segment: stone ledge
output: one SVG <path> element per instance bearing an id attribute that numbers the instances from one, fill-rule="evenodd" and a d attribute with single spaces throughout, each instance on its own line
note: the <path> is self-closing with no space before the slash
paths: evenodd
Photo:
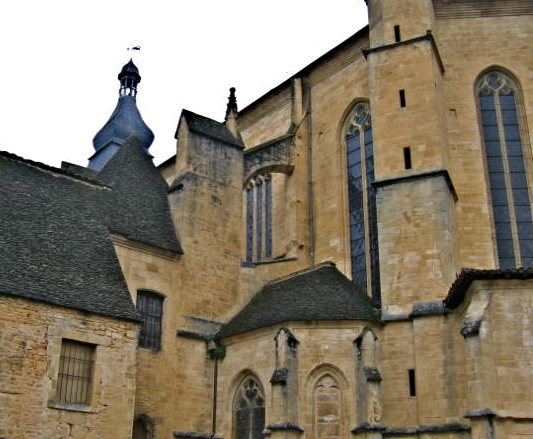
<path id="1" fill-rule="evenodd" d="M 218 439 L 218 436 L 215 434 L 210 434 L 195 432 L 178 431 L 174 431 L 172 435 L 176 438 L 193 439 Z"/>
<path id="2" fill-rule="evenodd" d="M 288 423 L 275 423 L 267 425 L 265 428 L 271 431 L 293 431 L 302 432 L 306 431 L 296 424 L 291 423 L 287 422 Z"/>

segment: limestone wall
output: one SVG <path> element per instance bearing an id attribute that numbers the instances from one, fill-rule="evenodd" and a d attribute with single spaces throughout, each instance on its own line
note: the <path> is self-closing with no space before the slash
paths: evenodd
<path id="1" fill-rule="evenodd" d="M 131 438 L 135 395 L 137 324 L 104 317 L 7 296 L 0 296 L 0 426 L 0 436 L 12 439 L 83 439 Z M 61 406 L 56 403 L 56 389 L 62 338 L 96 345 L 95 360 L 90 404 L 86 406 Z"/>

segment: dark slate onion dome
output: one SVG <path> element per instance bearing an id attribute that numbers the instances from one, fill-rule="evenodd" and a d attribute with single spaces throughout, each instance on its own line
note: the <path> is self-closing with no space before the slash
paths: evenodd
<path id="1" fill-rule="evenodd" d="M 130 61 L 124 66 L 118 76 L 120 83 L 119 97 L 117 105 L 111 116 L 107 122 L 94 137 L 93 142 L 95 152 L 89 160 L 89 168 L 97 170 L 101 170 L 131 134 L 135 134 L 141 143 L 142 147 L 146 150 L 150 147 L 154 139 L 154 135 L 150 128 L 144 122 L 138 109 L 136 104 L 137 86 L 141 80 L 140 72 L 131 59 Z"/>

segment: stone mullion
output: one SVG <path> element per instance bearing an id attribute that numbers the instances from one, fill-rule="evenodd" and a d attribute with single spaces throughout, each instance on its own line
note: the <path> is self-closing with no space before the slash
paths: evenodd
<path id="1" fill-rule="evenodd" d="M 509 213 L 510 219 L 511 235 L 513 243 L 513 249 L 516 263 L 520 264 L 521 258 L 520 249 L 520 245 L 518 237 L 518 233 L 514 200 L 512 188 L 511 174 L 510 170 L 508 154 L 503 119 L 501 112 L 501 106 L 499 96 L 499 91 L 495 91 L 494 94 L 495 107 L 498 129 L 498 133 L 500 140 L 500 145 L 502 156 L 502 162 L 504 170 L 504 175 Z"/>

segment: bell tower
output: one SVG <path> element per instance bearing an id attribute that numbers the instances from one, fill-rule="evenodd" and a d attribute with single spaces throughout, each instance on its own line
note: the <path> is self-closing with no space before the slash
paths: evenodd
<path id="1" fill-rule="evenodd" d="M 448 146 L 443 94 L 443 82 L 445 70 L 433 32 L 435 17 L 431 0 L 368 0 L 371 47 L 365 51 L 369 69 L 370 101 L 374 133 L 375 175 L 377 194 L 381 290 L 384 317 L 410 314 L 413 302 L 443 299 L 454 277 L 453 214 L 455 194 L 447 169 Z"/>

